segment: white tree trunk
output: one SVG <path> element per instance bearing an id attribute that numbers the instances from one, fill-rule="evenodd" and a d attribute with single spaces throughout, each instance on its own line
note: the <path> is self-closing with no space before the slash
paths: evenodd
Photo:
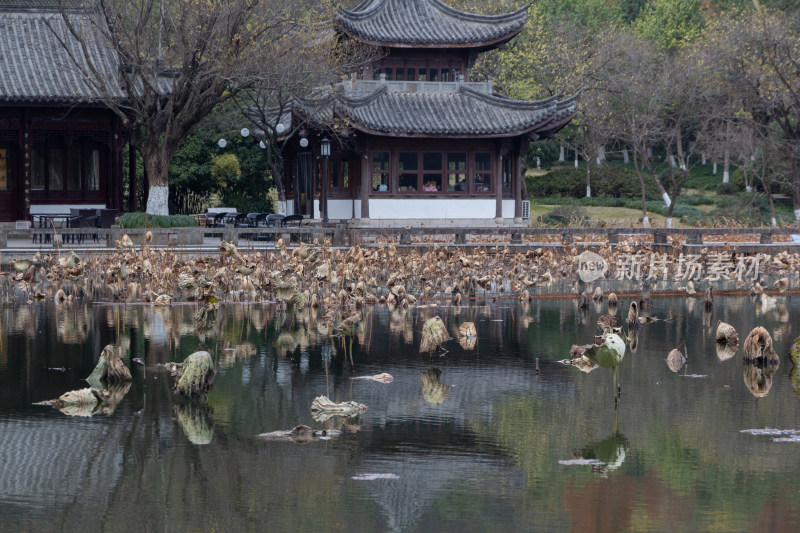
<path id="1" fill-rule="evenodd" d="M 796 221 L 800 222 L 800 209 L 798 209 L 794 211 L 795 216 L 796 220 Z"/>
<path id="2" fill-rule="evenodd" d="M 723 178 L 722 183 L 729 183 L 729 179 L 730 157 L 729 152 L 730 151 L 726 150 L 724 155 L 723 170 Z"/>
<path id="3" fill-rule="evenodd" d="M 643 227 L 649 227 L 649 218 L 648 216 L 644 216 L 642 222 Z"/>
<path id="4" fill-rule="evenodd" d="M 704 165 L 706 164 L 706 155 L 707 154 L 703 153 L 701 155 L 701 164 Z"/>
<path id="5" fill-rule="evenodd" d="M 565 161 L 565 148 L 563 143 L 561 143 L 559 147 L 559 156 L 558 163 L 564 163 Z"/>
<path id="6" fill-rule="evenodd" d="M 579 165 L 577 151 L 575 155 L 574 166 L 575 168 L 579 168 Z"/>
<path id="7" fill-rule="evenodd" d="M 672 217 L 668 217 L 666 221 L 666 227 L 668 228 L 672 228 L 673 226 L 673 219 Z"/>
<path id="8" fill-rule="evenodd" d="M 773 227 L 777 227 L 777 222 L 775 217 L 772 217 L 771 219 L 772 225 Z"/>
<path id="9" fill-rule="evenodd" d="M 586 196 L 587 198 L 591 198 L 591 186 L 587 185 L 586 190 Z"/>
<path id="10" fill-rule="evenodd" d="M 748 185 L 746 187 L 746 192 L 748 193 L 752 192 L 752 186 Z"/>
<path id="11" fill-rule="evenodd" d="M 147 202 L 146 212 L 151 215 L 169 215 L 168 202 L 169 190 L 169 186 L 150 186 Z"/>
<path id="12" fill-rule="evenodd" d="M 598 158 L 597 156 L 598 165 L 606 160 L 605 150 L 605 146 L 603 145 L 599 145 L 598 148 Z"/>
<path id="13" fill-rule="evenodd" d="M 623 149 L 623 162 L 626 164 L 630 164 L 629 153 L 627 149 Z"/>
<path id="14" fill-rule="evenodd" d="M 674 155 L 670 154 L 667 156 L 669 164 L 671 168 L 675 168 L 676 166 L 676 160 Z"/>
<path id="15" fill-rule="evenodd" d="M 670 197 L 668 193 L 666 192 L 665 191 L 662 195 L 662 199 L 663 198 L 667 208 L 668 208 L 671 206 L 672 202 Z"/>
<path id="16" fill-rule="evenodd" d="M 287 202 L 288 201 L 284 200 L 278 202 L 277 210 L 278 214 L 285 215 L 287 215 Z"/>
<path id="17" fill-rule="evenodd" d="M 712 173 L 713 175 L 717 175 L 717 164 L 718 163 L 714 162 L 712 168 Z"/>

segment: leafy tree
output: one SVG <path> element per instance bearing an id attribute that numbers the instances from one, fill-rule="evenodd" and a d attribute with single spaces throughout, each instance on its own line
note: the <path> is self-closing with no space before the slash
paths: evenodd
<path id="1" fill-rule="evenodd" d="M 290 56 L 285 50 L 317 40 L 325 33 L 327 27 L 318 23 L 320 12 L 314 16 L 310 10 L 320 5 L 314 0 L 233 0 L 225 2 L 208 2 L 201 0 L 143 0 L 136 2 L 121 0 L 96 0 L 88 24 L 78 24 L 65 4 L 62 14 L 72 37 L 82 45 L 83 57 L 75 58 L 75 67 L 103 97 L 103 101 L 120 119 L 130 132 L 132 145 L 142 153 L 150 187 L 146 211 L 151 214 L 167 214 L 169 163 L 184 140 L 214 108 L 277 71 Z M 119 59 L 122 67 L 113 79 L 103 75 L 97 64 L 91 43 L 96 40 L 108 44 Z"/>
<path id="2" fill-rule="evenodd" d="M 701 0 L 655 0 L 641 14 L 636 23 L 637 28 L 641 34 L 657 44 L 662 50 L 676 50 L 695 40 L 700 36 L 704 23 L 704 19 Z"/>

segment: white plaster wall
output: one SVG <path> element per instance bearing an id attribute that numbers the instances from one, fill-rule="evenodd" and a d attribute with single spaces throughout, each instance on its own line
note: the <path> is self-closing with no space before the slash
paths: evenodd
<path id="1" fill-rule="evenodd" d="M 45 214 L 69 214 L 71 208 L 86 209 L 105 209 L 107 205 L 103 204 L 32 204 L 30 208 L 30 212 L 32 215 Z"/>
<path id="2" fill-rule="evenodd" d="M 354 201 L 351 199 L 328 199 L 328 211 L 329 219 L 340 220 L 349 220 L 355 218 L 360 218 L 360 200 L 355 200 L 355 217 L 353 216 L 354 210 Z"/>
<path id="3" fill-rule="evenodd" d="M 515 210 L 515 200 L 511 199 L 503 199 L 502 202 L 502 218 L 507 219 L 514 218 Z"/>
<path id="4" fill-rule="evenodd" d="M 405 199 L 369 199 L 369 211 L 370 219 L 494 219 L 496 215 L 496 198 L 478 199 Z M 513 200 L 511 200 L 511 215 L 507 218 L 513 218 Z"/>

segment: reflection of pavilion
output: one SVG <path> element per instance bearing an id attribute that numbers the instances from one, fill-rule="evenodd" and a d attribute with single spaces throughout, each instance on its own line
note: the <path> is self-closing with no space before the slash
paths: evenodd
<path id="1" fill-rule="evenodd" d="M 366 448 L 373 452 L 361 454 L 361 460 L 351 467 L 353 473 L 390 473 L 398 475 L 398 480 L 352 481 L 382 510 L 389 531 L 412 531 L 417 529 L 437 500 L 480 480 L 484 492 L 487 485 L 495 485 L 498 492 L 511 485 L 517 487 L 524 486 L 523 472 L 511 465 L 505 450 L 490 440 L 477 442 L 480 438 L 472 429 L 473 425 L 486 425 L 491 420 L 493 407 L 507 398 L 528 395 L 535 391 L 537 397 L 553 398 L 563 397 L 565 387 L 571 388 L 553 374 L 548 381 L 537 382 L 533 370 L 512 365 L 476 367 L 472 365 L 442 366 L 441 382 L 452 386 L 441 404 L 428 403 L 423 397 L 419 375 L 427 369 L 396 366 L 380 367 L 396 378 L 391 385 L 364 383 L 355 386 L 353 395 L 356 400 L 370 406 L 363 421 L 375 421 L 369 436 L 373 439 Z"/>
<path id="2" fill-rule="evenodd" d="M 456 461 L 447 453 L 433 451 L 430 455 L 425 457 L 417 456 L 395 460 L 371 458 L 368 454 L 360 466 L 361 471 L 375 473 L 396 473 L 400 479 L 384 481 L 356 482 L 365 484 L 359 485 L 385 516 L 387 531 L 412 531 L 431 528 L 421 527 L 421 523 L 429 510 L 441 496 L 469 485 L 471 481 L 480 479 L 484 490 L 487 484 L 495 484 L 499 492 L 503 485 L 524 486 L 524 475 L 518 470 L 511 469 L 503 462 L 480 457 L 457 457 Z"/>
<path id="3" fill-rule="evenodd" d="M 121 425 L 57 416 L 20 419 L 0 419 L 0 489 L 4 502 L 15 501 L 23 510 L 2 515 L 20 517 L 25 515 L 48 516 L 64 531 L 80 531 L 88 523 L 97 523 L 107 510 L 113 488 L 122 476 L 124 447 L 118 445 L 130 432 L 129 426 Z M 13 524 L 0 520 L 7 531 L 24 530 L 25 524 Z"/>

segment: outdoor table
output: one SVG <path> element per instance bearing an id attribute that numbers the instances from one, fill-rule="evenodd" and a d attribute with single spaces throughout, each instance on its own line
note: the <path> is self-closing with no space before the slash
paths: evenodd
<path id="1" fill-rule="evenodd" d="M 74 226 L 76 222 L 80 217 L 69 214 L 59 213 L 42 213 L 32 215 L 34 222 L 34 227 L 45 229 L 69 228 Z M 51 242 L 51 232 L 33 232 L 33 242 L 37 242 L 37 237 L 41 243 Z"/>

